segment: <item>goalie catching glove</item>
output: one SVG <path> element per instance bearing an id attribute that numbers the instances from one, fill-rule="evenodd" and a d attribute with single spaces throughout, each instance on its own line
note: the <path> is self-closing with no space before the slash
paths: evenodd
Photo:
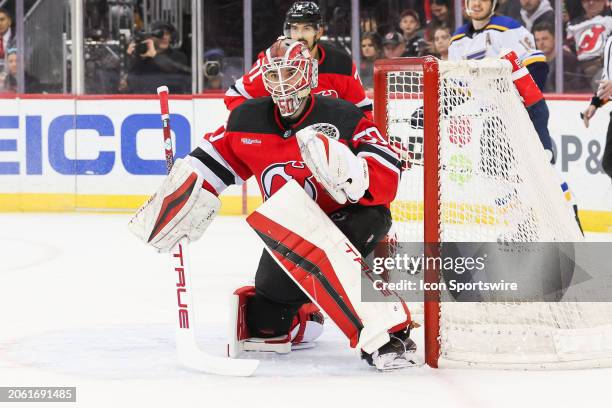
<path id="1" fill-rule="evenodd" d="M 168 252 L 184 237 L 188 237 L 189 241 L 194 241 L 200 238 L 217 213 L 220 206 L 220 201 L 214 194 L 202 188 L 203 178 L 190 164 L 187 160 L 177 159 L 170 173 L 158 190 L 137 212 L 130 221 L 128 226 L 131 232 L 143 241 L 154 247 L 160 252 Z"/>
<path id="2" fill-rule="evenodd" d="M 297 132 L 296 135 L 302 158 L 319 183 L 323 186 L 333 199 L 343 205 L 347 200 L 354 203 L 362 198 L 369 186 L 369 172 L 366 160 L 357 156 L 344 144 L 323 134 L 310 126 Z"/>

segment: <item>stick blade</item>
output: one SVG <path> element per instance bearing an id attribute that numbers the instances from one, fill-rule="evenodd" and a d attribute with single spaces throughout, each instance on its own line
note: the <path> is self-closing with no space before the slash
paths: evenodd
<path id="1" fill-rule="evenodd" d="M 158 95 L 164 92 L 167 93 L 169 93 L 169 90 L 167 86 L 161 86 L 157 88 L 157 93 Z"/>
<path id="2" fill-rule="evenodd" d="M 233 359 L 208 355 L 198 349 L 191 333 L 187 333 L 183 330 L 178 329 L 176 338 L 177 344 L 177 356 L 181 365 L 196 371 L 219 375 L 246 377 L 253 375 L 259 364 L 259 360 L 241 359 Z"/>

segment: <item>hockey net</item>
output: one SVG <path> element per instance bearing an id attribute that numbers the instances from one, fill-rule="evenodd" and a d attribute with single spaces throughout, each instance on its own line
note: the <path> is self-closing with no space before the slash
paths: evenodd
<path id="1" fill-rule="evenodd" d="M 583 239 L 572 212 L 561 191 L 559 177 L 551 166 L 511 79 L 510 64 L 496 60 L 449 62 L 427 57 L 377 61 L 375 68 L 375 120 L 390 142 L 401 153 L 404 166 L 398 195 L 392 205 L 394 225 L 399 241 L 440 243 L 449 242 L 495 242 L 501 239 L 513 242 L 579 242 Z M 578 368 L 612 365 L 612 307 L 609 303 L 579 302 L 542 302 L 532 303 L 505 301 L 473 303 L 447 302 L 449 293 L 439 292 L 439 301 L 424 303 L 426 362 L 432 366 L 474 366 L 498 368 Z M 424 310 L 413 303 L 412 308 L 417 314 Z"/>

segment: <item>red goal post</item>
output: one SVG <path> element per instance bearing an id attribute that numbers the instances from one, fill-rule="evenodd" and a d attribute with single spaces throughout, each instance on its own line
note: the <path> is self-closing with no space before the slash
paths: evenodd
<path id="1" fill-rule="evenodd" d="M 438 86 L 439 80 L 438 63 L 436 58 L 430 56 L 421 58 L 401 58 L 376 60 L 374 67 L 374 119 L 384 136 L 389 140 L 388 129 L 388 99 L 393 98 L 406 98 L 422 100 L 424 109 L 428 114 L 424 116 L 424 130 L 430 133 L 424 136 L 423 150 L 424 190 L 424 201 L 431 204 L 423 207 L 424 242 L 428 243 L 426 250 L 433 249 L 440 239 L 439 225 L 440 209 L 438 192 L 439 178 L 438 166 L 439 136 L 438 127 L 439 115 L 438 103 L 439 97 Z M 439 330 L 439 302 L 436 298 L 439 294 L 432 291 L 427 293 L 430 300 L 424 303 L 425 346 L 426 363 L 436 369 L 439 352 L 439 343 L 437 338 Z M 407 70 L 421 73 L 423 79 L 421 85 L 414 89 L 414 93 L 405 95 L 401 92 L 391 94 L 386 91 L 388 87 L 387 74 L 393 72 L 402 72 Z M 425 272 L 425 281 L 430 282 L 438 282 L 438 271 L 430 270 Z M 437 255 L 428 253 L 427 255 Z"/>
<path id="2" fill-rule="evenodd" d="M 441 61 L 433 57 L 377 60 L 374 66 L 374 118 L 381 131 L 402 158 L 404 169 L 397 196 L 391 206 L 398 242 L 424 242 L 425 256 L 437 256 L 445 242 L 547 242 L 576 243 L 583 240 L 570 207 L 562 195 L 559 176 L 552 167 L 512 81 L 510 63 L 498 60 L 464 61 Z M 465 367 L 533 369 L 578 368 L 612 366 L 612 303 L 567 301 L 545 302 L 518 302 L 504 295 L 491 302 L 456 302 L 447 291 L 428 291 L 423 296 L 423 320 L 425 327 L 425 354 L 427 364 L 433 367 Z M 439 270 L 424 270 L 425 283 L 438 283 L 443 281 Z"/>

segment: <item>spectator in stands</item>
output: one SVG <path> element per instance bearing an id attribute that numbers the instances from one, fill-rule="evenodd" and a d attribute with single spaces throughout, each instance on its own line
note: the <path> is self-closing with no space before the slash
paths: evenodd
<path id="1" fill-rule="evenodd" d="M 542 22 L 535 25 L 533 29 L 536 44 L 536 48 L 544 53 L 549 67 L 549 73 L 543 90 L 546 92 L 556 92 L 556 59 L 555 36 L 553 25 L 547 22 Z M 584 74 L 580 69 L 576 56 L 566 49 L 563 49 L 563 61 L 564 73 L 563 78 L 564 92 L 590 92 L 589 83 Z"/>
<path id="2" fill-rule="evenodd" d="M 425 31 L 425 40 L 429 42 L 433 41 L 433 36 L 436 29 L 441 26 L 454 27 L 454 20 L 450 4 L 450 0 L 430 0 L 430 6 L 432 17 L 431 21 L 428 24 Z"/>
<path id="3" fill-rule="evenodd" d="M 450 27 L 444 27 L 444 26 L 436 29 L 434 33 L 433 50 L 435 56 L 442 60 L 448 60 L 448 51 L 450 44 L 451 35 L 452 35 Z"/>
<path id="4" fill-rule="evenodd" d="M 401 7 L 405 10 L 413 10 L 417 13 L 418 19 L 421 22 L 426 21 L 425 6 L 424 1 L 420 0 L 402 0 L 399 5 Z"/>
<path id="5" fill-rule="evenodd" d="M 11 28 L 12 23 L 12 19 L 8 11 L 4 8 L 0 8 L 0 65 L 2 65 L 4 60 L 6 57 L 6 50 L 13 45 L 14 34 Z"/>
<path id="6" fill-rule="evenodd" d="M 567 28 L 567 44 L 569 48 L 574 49 L 581 69 L 587 77 L 592 78 L 596 82 L 601 75 L 601 71 L 603 64 L 603 55 L 604 45 L 609 34 L 612 30 L 612 17 L 606 0 L 582 0 L 581 4 L 585 14 L 570 21 Z M 597 84 L 593 82 L 593 89 L 596 89 Z"/>
<path id="7" fill-rule="evenodd" d="M 421 55 L 424 48 L 425 44 L 422 38 L 419 34 L 419 31 L 421 27 L 420 21 L 417 12 L 411 9 L 405 9 L 400 15 L 399 26 L 402 31 L 404 37 L 404 41 L 406 45 L 406 56 L 410 56 L 415 57 Z"/>
<path id="8" fill-rule="evenodd" d="M 540 23 L 549 23 L 554 25 L 554 11 L 550 4 L 549 0 L 520 0 L 521 10 L 520 9 L 521 20 L 523 24 L 529 31 L 533 33 L 533 27 Z"/>
<path id="9" fill-rule="evenodd" d="M 3 92 L 14 93 L 18 92 L 18 54 L 16 48 L 9 48 L 6 52 L 6 71 L 4 77 L 2 90 Z M 35 77 L 27 72 L 24 72 L 25 86 L 24 88 L 26 93 L 41 93 L 40 81 Z"/>
<path id="10" fill-rule="evenodd" d="M 366 91 L 373 88 L 373 73 L 374 61 L 382 57 L 382 53 L 380 36 L 374 32 L 367 32 L 362 35 L 361 44 L 361 53 L 360 74 L 363 85 Z"/>
<path id="11" fill-rule="evenodd" d="M 158 86 L 167 85 L 171 93 L 191 93 L 191 78 L 190 63 L 185 55 L 171 46 L 176 36 L 176 30 L 171 24 L 161 21 L 156 21 L 151 24 L 149 32 L 142 34 L 145 38 L 137 44 L 134 40 L 129 45 L 127 51 L 129 56 L 128 65 L 128 88 L 130 93 L 155 93 Z"/>
<path id="12" fill-rule="evenodd" d="M 566 34 L 566 29 L 568 24 L 571 19 L 570 14 L 567 7 L 567 1 L 563 1 L 562 18 L 563 30 L 563 34 L 564 38 Z"/>
<path id="13" fill-rule="evenodd" d="M 496 9 L 496 14 L 501 15 L 507 16 L 513 18 L 514 20 L 521 21 L 521 15 L 520 13 L 521 9 L 521 4 L 520 0 L 498 0 L 498 6 Z"/>
<path id="14" fill-rule="evenodd" d="M 382 44 L 385 58 L 394 58 L 410 56 L 406 54 L 406 46 L 405 41 L 403 35 L 398 32 L 393 31 L 388 33 L 383 37 Z"/>
<path id="15" fill-rule="evenodd" d="M 425 0 L 378 0 L 374 2 L 360 1 L 362 13 L 369 15 L 376 22 L 373 24 L 367 24 L 370 22 L 366 19 L 364 28 L 368 31 L 376 31 L 381 35 L 397 28 L 396 25 L 399 20 L 399 16 L 402 10 L 411 9 L 417 12 L 420 22 L 426 22 L 425 4 Z M 371 4 L 369 7 L 367 3 Z M 364 22 L 362 18 L 362 23 Z"/>
<path id="16" fill-rule="evenodd" d="M 584 12 L 581 2 L 581 0 L 564 0 L 564 11 L 567 15 L 568 21 L 573 20 L 581 16 Z"/>
<path id="17" fill-rule="evenodd" d="M 605 15 L 609 8 L 608 1 L 606 0 L 581 0 L 580 3 L 583 11 L 582 16 L 578 15 L 575 19 L 579 19 L 581 17 L 588 19 L 598 15 Z"/>

